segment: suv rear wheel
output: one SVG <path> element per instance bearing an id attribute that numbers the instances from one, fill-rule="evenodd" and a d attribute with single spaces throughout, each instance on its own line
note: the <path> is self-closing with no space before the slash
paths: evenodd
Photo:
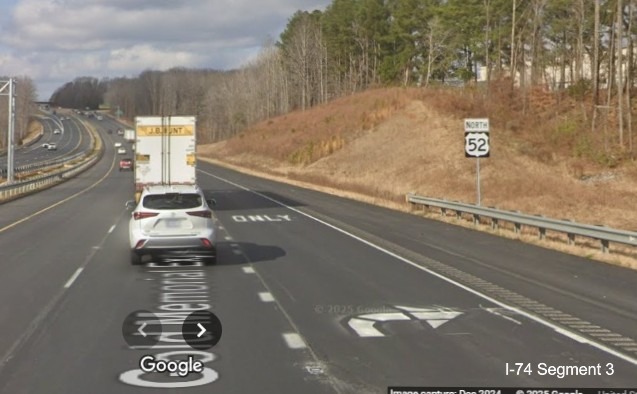
<path id="1" fill-rule="evenodd" d="M 141 265 L 142 263 L 142 256 L 133 251 L 131 251 L 130 254 L 130 261 L 132 265 Z"/>
<path id="2" fill-rule="evenodd" d="M 217 261 L 217 256 L 215 255 L 207 257 L 203 260 L 203 261 L 206 266 L 215 265 L 216 265 Z"/>

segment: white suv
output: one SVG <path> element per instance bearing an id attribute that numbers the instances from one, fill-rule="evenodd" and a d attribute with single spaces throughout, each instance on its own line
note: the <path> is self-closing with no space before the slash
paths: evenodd
<path id="1" fill-rule="evenodd" d="M 131 263 L 135 265 L 141 264 L 143 255 L 179 257 L 181 261 L 202 261 L 207 264 L 216 264 L 216 219 L 209 206 L 214 205 L 214 200 L 206 201 L 204 194 L 198 186 L 175 185 L 173 186 L 149 186 L 143 190 L 139 202 L 133 212 L 129 224 L 129 237 L 131 252 Z"/>

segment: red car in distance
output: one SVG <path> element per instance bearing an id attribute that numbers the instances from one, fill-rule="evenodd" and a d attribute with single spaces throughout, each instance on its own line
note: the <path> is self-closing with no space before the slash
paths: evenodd
<path id="1" fill-rule="evenodd" d="M 132 159 L 128 158 L 124 158 L 119 161 L 119 171 L 126 170 L 132 170 Z"/>

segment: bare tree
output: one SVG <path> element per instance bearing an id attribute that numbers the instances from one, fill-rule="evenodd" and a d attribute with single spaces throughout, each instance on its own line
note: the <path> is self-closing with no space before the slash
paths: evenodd
<path id="1" fill-rule="evenodd" d="M 616 31 L 617 29 L 616 38 L 617 42 L 616 46 L 617 54 L 617 92 L 618 110 L 617 112 L 618 120 L 619 145 L 623 148 L 623 132 L 624 134 L 623 125 L 623 91 L 624 87 L 623 82 L 623 67 L 624 69 L 623 59 L 623 0 L 617 0 L 617 11 Z"/>
<path id="2" fill-rule="evenodd" d="M 445 29 L 444 25 L 440 21 L 438 17 L 434 17 L 429 23 L 427 35 L 428 48 L 425 75 L 425 86 L 429 85 L 433 69 L 433 65 L 444 55 L 449 34 Z"/>
<path id="3" fill-rule="evenodd" d="M 540 80 L 544 70 L 543 53 L 542 27 L 544 10 L 547 0 L 533 0 L 532 8 L 533 12 L 532 32 L 531 39 L 531 84 L 533 85 L 537 84 Z"/>
<path id="4" fill-rule="evenodd" d="M 512 5 L 512 15 L 511 20 L 512 18 L 511 29 L 511 42 L 510 65 L 510 72 L 514 73 L 516 69 L 516 53 L 515 46 L 516 38 L 515 34 L 516 18 L 516 6 L 517 0 L 513 0 Z M 511 76 L 513 87 L 515 82 L 515 75 L 513 74 Z"/>
<path id="5" fill-rule="evenodd" d="M 34 83 L 29 77 L 23 76 L 18 77 L 14 77 L 15 85 L 15 140 L 17 144 L 21 144 L 23 138 L 25 138 L 29 130 L 29 125 L 32 115 L 34 115 L 37 109 L 35 105 L 37 98 L 36 88 Z M 6 94 L 0 97 L 0 147 L 5 148 L 7 139 L 8 110 L 9 98 Z M 3 77 L 0 79 L 8 80 L 10 77 Z"/>
<path id="6" fill-rule="evenodd" d="M 634 9 L 637 4 L 633 4 L 633 0 L 628 3 L 629 10 L 628 21 L 628 26 L 627 30 L 628 34 L 628 52 L 627 73 L 626 77 L 627 85 L 626 93 L 627 115 L 628 138 L 629 150 L 631 157 L 634 157 L 632 121 L 632 104 L 631 91 L 633 86 L 634 56 L 633 24 L 634 13 Z"/>
<path id="7" fill-rule="evenodd" d="M 584 0 L 579 0 L 575 6 L 575 11 L 577 30 L 578 34 L 577 35 L 576 51 L 575 60 L 575 75 L 574 82 L 580 81 L 583 77 L 584 48 L 584 37 L 585 15 L 585 11 Z"/>
<path id="8" fill-rule="evenodd" d="M 598 110 L 599 96 L 599 75 L 600 71 L 599 48 L 600 26 L 600 0 L 594 0 L 594 32 L 592 40 L 593 40 L 593 61 L 592 68 L 593 90 L 593 112 L 591 126 L 591 131 L 595 131 Z"/>

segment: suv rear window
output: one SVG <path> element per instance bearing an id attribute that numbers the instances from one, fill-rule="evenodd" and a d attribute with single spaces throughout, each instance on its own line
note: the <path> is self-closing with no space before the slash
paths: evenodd
<path id="1" fill-rule="evenodd" d="M 143 202 L 143 206 L 146 208 L 160 210 L 183 209 L 187 209 L 199 207 L 202 205 L 202 199 L 200 195 L 195 193 L 169 193 L 165 194 L 151 194 L 144 197 Z"/>

